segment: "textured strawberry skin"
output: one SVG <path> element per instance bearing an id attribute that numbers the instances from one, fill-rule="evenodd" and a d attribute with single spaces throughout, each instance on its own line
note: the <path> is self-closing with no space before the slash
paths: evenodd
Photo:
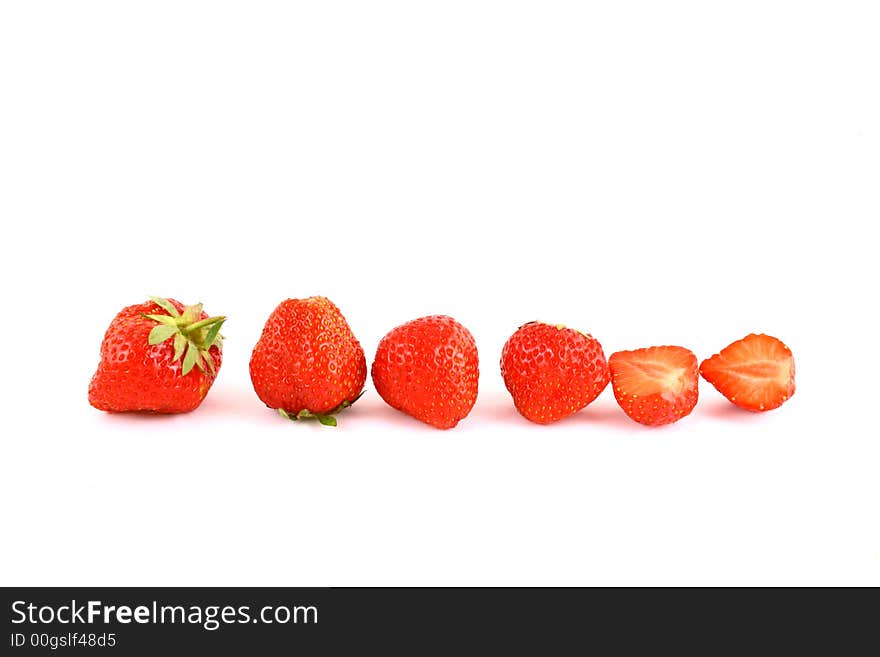
<path id="1" fill-rule="evenodd" d="M 572 329 L 539 322 L 531 322 L 519 328 L 504 345 L 501 357 L 501 374 L 519 413 L 529 420 L 541 424 L 549 424 L 578 412 L 598 397 L 610 381 L 610 371 L 600 343 L 593 337 Z"/>
<path id="2" fill-rule="evenodd" d="M 373 382 L 378 393 L 390 406 L 439 429 L 450 429 L 468 415 L 475 404 L 478 392 L 479 367 L 477 347 L 472 334 L 462 325 L 448 316 L 436 315 L 416 319 L 393 329 L 380 341 L 371 370 Z"/>
<path id="3" fill-rule="evenodd" d="M 126 307 L 118 313 L 109 326 L 102 341 L 99 366 L 90 383 L 88 397 L 90 404 L 97 409 L 111 412 L 144 411 L 159 413 L 180 413 L 192 411 L 199 406 L 206 396 L 214 381 L 222 363 L 222 351 L 218 346 L 211 347 L 210 352 L 215 364 L 215 374 L 209 374 L 195 368 L 185 376 L 181 375 L 182 359 L 172 363 L 174 352 L 172 340 L 150 346 L 148 336 L 157 323 L 142 314 L 167 314 L 153 301 Z M 168 300 L 181 312 L 184 308 L 183 304 L 173 299 Z M 208 319 L 208 314 L 203 312 L 200 319 Z"/>
<path id="4" fill-rule="evenodd" d="M 658 426 L 673 423 L 690 414 L 697 404 L 699 379 L 697 358 L 693 353 L 682 347 L 651 347 L 636 350 L 616 352 L 609 357 L 609 363 L 612 379 L 612 387 L 618 404 L 629 417 L 637 422 L 650 426 Z M 671 391 L 667 390 L 646 394 L 634 393 L 632 388 L 626 382 L 627 365 L 631 360 L 666 350 L 675 350 L 684 370 L 682 378 L 683 386 L 681 390 Z"/>
<path id="5" fill-rule="evenodd" d="M 315 413 L 329 413 L 345 402 L 353 403 L 362 391 L 366 378 L 366 361 L 364 351 L 338 307 L 325 297 L 311 297 L 306 299 L 289 299 L 284 301 L 272 312 L 252 353 L 250 364 L 250 374 L 255 391 L 260 399 L 270 408 L 283 410 L 292 415 L 305 410 Z"/>

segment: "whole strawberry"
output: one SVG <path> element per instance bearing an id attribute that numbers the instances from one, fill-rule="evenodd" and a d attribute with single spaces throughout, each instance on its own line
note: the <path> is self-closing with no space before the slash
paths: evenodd
<path id="1" fill-rule="evenodd" d="M 152 297 L 149 302 L 126 307 L 117 314 L 106 331 L 101 347 L 101 360 L 89 386 L 89 403 L 97 409 L 114 412 L 143 411 L 162 413 L 178 413 L 192 411 L 203 401 L 215 379 L 222 362 L 222 341 L 219 330 L 226 317 L 209 317 L 202 309 L 201 304 L 186 306 L 175 300 Z"/>
<path id="2" fill-rule="evenodd" d="M 289 299 L 282 302 L 269 317 L 251 356 L 250 373 L 255 392 L 262 401 L 288 419 L 317 418 L 323 425 L 336 426 L 335 414 L 354 403 L 362 392 L 366 377 L 366 363 L 364 351 L 338 308 L 328 298 L 317 296 L 304 299 Z"/>
<path id="3" fill-rule="evenodd" d="M 610 381 L 610 372 L 600 343 L 591 336 L 563 326 L 531 321 L 520 328 L 505 342 L 501 357 L 501 371 L 506 387 L 512 396 L 516 409 L 527 419 L 540 424 L 549 424 L 571 415 L 582 409 L 598 397 Z"/>
<path id="4" fill-rule="evenodd" d="M 698 364 L 696 356 L 688 349 L 678 346 L 658 346 L 627 351 L 613 353 L 609 359 L 614 394 L 619 405 L 630 418 L 645 425 L 656 426 L 675 422 L 691 413 L 698 400 Z"/>
<path id="5" fill-rule="evenodd" d="M 473 336 L 464 326 L 447 316 L 429 316 L 414 320 L 393 329 L 380 341 L 372 368 L 372 378 L 377 391 L 390 406 L 430 425 L 442 429 L 452 428 L 470 412 L 477 398 L 479 372 L 477 348 Z"/>

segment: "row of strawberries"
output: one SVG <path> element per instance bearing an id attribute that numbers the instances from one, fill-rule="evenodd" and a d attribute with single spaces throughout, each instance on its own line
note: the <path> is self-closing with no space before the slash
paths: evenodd
<path id="1" fill-rule="evenodd" d="M 777 408 L 794 394 L 794 360 L 788 347 L 774 336 L 750 334 L 699 364 L 694 353 L 680 346 L 662 346 L 616 352 L 607 359 L 599 342 L 593 336 L 562 326 L 533 321 L 519 328 L 502 347 L 501 373 L 519 414 L 535 423 L 548 424 L 577 413 L 597 398 L 610 382 L 618 404 L 633 421 L 655 426 L 674 422 L 691 413 L 697 402 L 700 374 L 735 405 L 754 412 Z M 187 307 L 174 299 L 153 298 L 148 302 L 124 308 L 112 321 L 101 344 L 101 360 L 89 388 L 89 403 L 102 411 L 176 413 L 194 410 L 206 396 L 222 364 L 222 337 L 219 332 L 225 317 L 209 317 L 199 304 Z M 367 371 L 365 353 L 339 309 L 325 297 L 284 300 L 269 317 L 250 359 L 250 374 L 256 394 L 268 406 L 290 420 L 314 418 L 326 425 L 336 425 L 335 415 L 352 404 L 363 394 Z M 477 399 L 479 371 L 477 347 L 471 332 L 451 317 L 438 315 L 417 319 L 392 329 L 380 342 L 370 371 L 375 389 L 389 405 L 436 428 L 450 429 L 470 413 Z"/>

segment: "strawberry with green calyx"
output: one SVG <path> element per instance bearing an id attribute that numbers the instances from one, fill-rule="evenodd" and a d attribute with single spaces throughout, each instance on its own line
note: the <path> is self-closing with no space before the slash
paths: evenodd
<path id="1" fill-rule="evenodd" d="M 362 394 L 366 376 L 366 359 L 361 346 L 338 307 L 325 297 L 316 296 L 303 299 L 288 299 L 279 304 L 267 320 L 260 338 L 254 348 L 250 362 L 250 373 L 255 392 L 268 407 L 276 409 L 281 416 L 291 420 L 317 419 L 323 426 L 336 426 L 335 414 L 352 405 Z"/>
<path id="2" fill-rule="evenodd" d="M 186 306 L 173 299 L 152 297 L 149 302 L 126 307 L 118 313 L 106 331 L 101 347 L 101 360 L 89 388 L 89 403 L 96 408 L 110 412 L 143 411 L 161 413 L 175 413 L 192 411 L 202 402 L 215 379 L 222 363 L 222 338 L 219 333 L 225 317 L 209 317 L 203 310 L 201 304 Z"/>

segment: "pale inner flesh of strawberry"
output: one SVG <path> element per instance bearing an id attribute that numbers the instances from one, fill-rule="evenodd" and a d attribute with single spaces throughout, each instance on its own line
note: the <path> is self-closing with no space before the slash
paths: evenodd
<path id="1" fill-rule="evenodd" d="M 763 360 L 744 363 L 731 364 L 728 368 L 730 374 L 743 379 L 754 380 L 755 384 L 763 383 L 769 380 L 774 382 L 781 386 L 786 386 L 790 380 L 791 376 L 791 360 L 781 362 L 778 360 Z"/>
<path id="2" fill-rule="evenodd" d="M 775 360 L 763 360 L 732 364 L 727 367 L 726 375 L 737 381 L 738 393 L 730 397 L 732 401 L 736 401 L 737 397 L 748 399 L 761 410 L 779 405 L 777 398 L 779 391 L 787 391 L 782 400 L 786 400 L 792 388 L 792 370 L 793 362 L 790 358 L 783 361 Z"/>
<path id="3" fill-rule="evenodd" d="M 619 376 L 619 384 L 631 394 L 636 395 L 647 395 L 660 393 L 662 397 L 673 399 L 682 393 L 687 386 L 687 367 L 679 367 L 673 366 L 667 361 L 643 359 L 630 361 L 626 371 Z"/>

